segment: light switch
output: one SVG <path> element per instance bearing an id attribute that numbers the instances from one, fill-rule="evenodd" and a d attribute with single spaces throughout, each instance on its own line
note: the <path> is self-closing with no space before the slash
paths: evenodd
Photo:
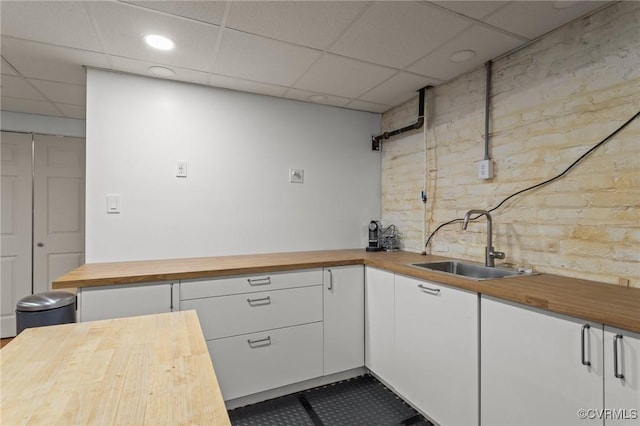
<path id="1" fill-rule="evenodd" d="M 121 211 L 121 199 L 119 194 L 108 194 L 107 197 L 107 214 L 119 214 Z"/>
<path id="2" fill-rule="evenodd" d="M 182 160 L 178 160 L 180 161 L 177 161 L 176 172 L 176 177 L 187 177 L 187 161 Z"/>
<path id="3" fill-rule="evenodd" d="M 304 170 L 302 169 L 295 169 L 291 168 L 293 169 L 289 169 L 289 182 L 292 183 L 303 183 L 304 181 Z"/>

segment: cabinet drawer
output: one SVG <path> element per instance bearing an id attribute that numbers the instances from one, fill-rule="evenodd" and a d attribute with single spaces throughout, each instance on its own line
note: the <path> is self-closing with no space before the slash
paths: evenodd
<path id="1" fill-rule="evenodd" d="M 235 276 L 207 279 L 189 280 L 182 280 L 180 287 L 180 299 L 184 300 L 208 297 L 254 292 L 317 285 L 323 284 L 323 275 L 321 269 L 308 270 Z"/>
<path id="2" fill-rule="evenodd" d="M 322 321 L 322 286 L 312 286 L 299 288 L 213 297 L 181 301 L 180 310 L 196 310 L 204 333 L 205 339 L 208 340 L 307 323 Z"/>
<path id="3" fill-rule="evenodd" d="M 208 341 L 207 345 L 209 350 L 224 399 L 228 400 L 309 379 L 322 376 L 323 372 L 322 347 L 322 322 L 227 338 Z"/>

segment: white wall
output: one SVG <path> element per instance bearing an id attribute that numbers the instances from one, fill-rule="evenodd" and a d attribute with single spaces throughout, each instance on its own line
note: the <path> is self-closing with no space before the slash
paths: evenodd
<path id="1" fill-rule="evenodd" d="M 23 113 L 4 111 L 0 111 L 0 128 L 5 131 L 26 132 L 30 132 L 50 135 L 67 136 L 85 138 L 85 120 Z"/>
<path id="2" fill-rule="evenodd" d="M 379 131 L 379 115 L 175 82 L 90 70 L 87 77 L 87 173 L 86 262 L 98 262 L 361 247 L 366 245 L 366 224 L 380 216 L 380 155 L 370 149 L 371 136 Z M 122 214 L 106 214 L 106 194 L 121 194 Z M 288 168 L 304 168 L 304 184 L 288 184 Z M 188 161 L 188 178 L 176 178 L 176 160 Z"/>

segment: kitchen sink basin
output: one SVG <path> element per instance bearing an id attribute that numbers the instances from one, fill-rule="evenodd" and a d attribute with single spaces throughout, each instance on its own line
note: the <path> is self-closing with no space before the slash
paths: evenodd
<path id="1" fill-rule="evenodd" d="M 486 280 L 507 277 L 532 275 L 532 272 L 524 272 L 515 270 L 492 267 L 488 267 L 483 265 L 458 261 L 441 261 L 437 262 L 415 263 L 412 266 L 429 270 L 442 272 L 477 280 Z"/>

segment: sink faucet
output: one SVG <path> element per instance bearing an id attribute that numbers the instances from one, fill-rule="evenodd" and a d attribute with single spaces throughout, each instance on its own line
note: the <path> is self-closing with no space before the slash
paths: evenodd
<path id="1" fill-rule="evenodd" d="M 494 259 L 505 259 L 505 253 L 503 252 L 494 251 L 494 247 L 492 245 L 492 219 L 489 211 L 473 209 L 475 210 L 470 210 L 465 214 L 462 229 L 466 231 L 470 217 L 472 214 L 485 215 L 487 218 L 487 245 L 485 248 L 485 266 L 490 267 L 494 267 L 495 265 Z"/>

